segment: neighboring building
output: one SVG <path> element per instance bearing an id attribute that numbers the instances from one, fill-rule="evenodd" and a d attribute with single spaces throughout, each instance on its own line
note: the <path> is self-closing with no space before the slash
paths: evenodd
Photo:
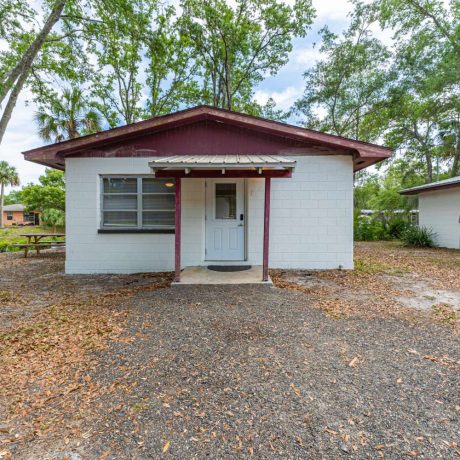
<path id="1" fill-rule="evenodd" d="M 436 244 L 442 247 L 460 249 L 460 176 L 452 178 L 408 189 L 403 190 L 399 193 L 403 195 L 417 195 L 419 204 L 419 225 L 430 228 L 436 233 Z"/>
<path id="2" fill-rule="evenodd" d="M 176 279 L 180 278 L 180 268 L 219 263 L 262 265 L 265 280 L 268 272 L 268 260 L 273 268 L 322 269 L 353 268 L 353 173 L 391 156 L 391 150 L 379 146 L 208 106 L 194 108 L 24 152 L 26 160 L 66 171 L 66 273 L 125 273 L 176 270 Z"/>
<path id="3" fill-rule="evenodd" d="M 39 218 L 40 213 L 37 211 L 27 212 L 24 205 L 20 204 L 14 204 L 10 205 L 3 205 L 3 222 L 5 226 L 18 225 L 18 226 L 31 225 L 40 225 Z"/>

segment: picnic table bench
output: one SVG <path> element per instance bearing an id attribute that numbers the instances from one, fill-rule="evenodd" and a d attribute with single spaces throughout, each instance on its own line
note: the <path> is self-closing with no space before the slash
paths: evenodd
<path id="1" fill-rule="evenodd" d="M 65 240 L 61 240 L 43 241 L 42 238 L 65 238 L 65 233 L 31 233 L 29 234 L 25 234 L 19 235 L 27 238 L 27 243 L 22 243 L 14 244 L 13 246 L 24 248 L 24 257 L 27 258 L 30 249 L 35 249 L 38 255 L 40 253 L 40 249 L 43 249 L 52 246 L 65 246 Z"/>

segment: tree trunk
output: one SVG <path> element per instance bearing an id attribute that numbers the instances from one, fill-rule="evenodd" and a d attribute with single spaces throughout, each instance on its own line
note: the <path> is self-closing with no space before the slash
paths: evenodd
<path id="1" fill-rule="evenodd" d="M 0 120 L 0 144 L 1 144 L 8 124 L 11 118 L 12 113 L 17 101 L 19 95 L 21 91 L 28 76 L 28 73 L 23 73 L 19 78 L 16 83 L 16 84 L 11 92 L 9 99 L 4 111 Z"/>
<path id="2" fill-rule="evenodd" d="M 6 97 L 6 95 L 17 79 L 22 75 L 28 76 L 29 74 L 34 60 L 44 43 L 52 28 L 60 18 L 67 0 L 58 0 L 55 4 L 50 14 L 43 27 L 29 47 L 19 62 L 8 75 L 5 81 L 2 81 L 0 87 L 0 105 Z"/>
<path id="3" fill-rule="evenodd" d="M 4 217 L 3 213 L 4 201 L 4 195 L 5 185 L 2 181 L 0 188 L 0 228 L 3 228 L 4 226 Z"/>
<path id="4" fill-rule="evenodd" d="M 426 164 L 427 168 L 427 178 L 429 183 L 433 182 L 433 172 L 432 157 L 431 153 L 428 153 L 428 151 L 425 155 Z"/>

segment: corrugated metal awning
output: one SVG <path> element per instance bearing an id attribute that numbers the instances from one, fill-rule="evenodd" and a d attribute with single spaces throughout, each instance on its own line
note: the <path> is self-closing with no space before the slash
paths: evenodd
<path id="1" fill-rule="evenodd" d="M 295 167 L 296 161 L 287 157 L 270 155 L 178 155 L 180 156 L 162 157 L 149 162 L 149 166 L 154 173 L 159 170 L 182 170 L 205 169 L 240 170 L 275 169 L 288 170 L 292 171 Z"/>

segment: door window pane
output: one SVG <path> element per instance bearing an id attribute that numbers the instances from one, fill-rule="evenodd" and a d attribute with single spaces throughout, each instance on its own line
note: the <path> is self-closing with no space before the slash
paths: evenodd
<path id="1" fill-rule="evenodd" d="M 215 190 L 215 219 L 236 219 L 236 183 L 217 183 Z"/>

